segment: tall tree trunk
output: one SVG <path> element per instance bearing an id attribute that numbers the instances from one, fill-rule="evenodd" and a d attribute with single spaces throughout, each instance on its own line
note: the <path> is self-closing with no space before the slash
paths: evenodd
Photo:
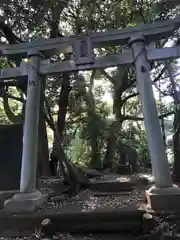
<path id="1" fill-rule="evenodd" d="M 39 133 L 38 150 L 38 176 L 48 176 L 50 175 L 49 160 L 49 152 L 48 141 L 47 132 L 46 123 L 45 121 L 43 112 L 40 109 L 39 127 Z"/>
<path id="2" fill-rule="evenodd" d="M 63 79 L 61 87 L 61 91 L 58 103 L 59 107 L 57 122 L 57 130 L 61 139 L 61 142 L 63 139 L 63 133 L 65 126 L 66 121 L 66 117 L 68 105 L 69 94 L 71 90 L 69 78 L 69 74 L 68 73 L 64 73 L 63 75 Z"/>
<path id="3" fill-rule="evenodd" d="M 179 148 L 180 144 L 180 139 L 179 135 L 180 131 L 179 130 L 173 135 L 173 139 L 174 153 L 174 161 L 172 173 L 172 180 L 177 183 L 178 182 L 180 182 L 180 146 Z"/>
<path id="4" fill-rule="evenodd" d="M 93 71 L 91 76 L 90 79 L 90 84 L 89 89 L 87 92 L 85 88 L 84 89 L 84 100 L 86 104 L 88 109 L 87 112 L 89 121 L 95 121 L 97 117 L 96 112 L 96 105 L 93 93 L 94 79 L 95 75 L 95 71 Z M 95 125 L 94 130 L 92 127 L 92 132 L 90 133 L 91 137 L 90 141 L 91 151 L 91 160 L 89 165 L 94 168 L 95 167 L 100 167 L 100 151 L 98 141 L 98 132 Z M 85 87 L 85 79 L 84 81 L 84 85 Z"/>
<path id="5" fill-rule="evenodd" d="M 165 129 L 164 118 L 162 117 L 160 121 L 161 128 L 164 144 L 166 148 L 166 133 Z M 160 107 L 160 114 L 163 115 L 163 105 L 162 101 L 161 86 L 161 81 L 159 81 L 159 93 Z"/>
<path id="6" fill-rule="evenodd" d="M 111 132 L 107 140 L 107 146 L 105 155 L 104 159 L 103 168 L 111 168 L 112 166 L 112 161 L 114 157 L 116 149 L 116 141 L 122 126 L 122 121 L 118 120 L 120 121 L 117 121 L 113 123 L 111 128 Z"/>
<path id="7" fill-rule="evenodd" d="M 75 165 L 70 162 L 64 151 L 62 146 L 63 138 L 63 133 L 65 126 L 66 120 L 66 116 L 68 108 L 69 92 L 70 94 L 71 88 L 69 79 L 69 75 L 68 73 L 64 73 L 64 74 L 59 100 L 59 107 L 58 118 L 56 126 L 55 125 L 53 121 L 52 116 L 50 121 L 47 120 L 49 125 L 50 125 L 54 132 L 54 141 L 53 148 L 51 156 L 51 166 L 53 165 L 53 161 L 54 161 L 56 166 L 58 161 L 59 162 L 62 172 L 64 176 L 64 180 L 70 185 L 69 192 L 77 192 L 79 188 L 80 185 L 86 185 L 86 180 L 85 176 Z M 64 172 L 64 165 L 67 169 L 67 173 Z"/>
<path id="8" fill-rule="evenodd" d="M 44 101 L 44 97 L 45 85 L 46 83 L 45 78 L 42 78 L 41 81 L 42 86 L 41 90 L 40 107 L 41 105 L 39 112 L 39 121 L 38 140 L 38 162 L 37 175 L 40 176 L 48 176 L 50 175 L 49 160 L 49 151 L 48 140 L 46 123 L 43 111 Z"/>
<path id="9" fill-rule="evenodd" d="M 96 167 L 100 167 L 100 152 L 98 142 L 98 137 L 96 133 L 96 131 L 94 131 L 92 135 L 91 142 L 91 159 L 90 166 L 94 168 Z"/>
<path id="10" fill-rule="evenodd" d="M 172 180 L 175 182 L 180 182 L 180 111 L 178 108 L 176 114 L 175 112 L 174 122 L 174 126 L 175 132 L 173 136 L 173 140 L 174 156 L 174 162 L 172 172 Z"/>
<path id="11" fill-rule="evenodd" d="M 61 87 L 61 90 L 58 102 L 59 107 L 58 114 L 57 122 L 56 127 L 58 134 L 58 140 L 55 133 L 54 138 L 53 147 L 52 151 L 51 156 L 51 170 L 53 169 L 52 175 L 57 175 L 57 170 L 58 160 L 62 159 L 62 156 L 58 156 L 61 154 L 56 152 L 59 147 L 59 144 L 61 144 L 63 140 L 63 132 L 65 127 L 66 117 L 68 105 L 69 94 L 71 90 L 69 78 L 69 74 L 68 73 L 64 73 L 63 75 L 63 79 Z M 63 170 L 62 167 L 63 167 L 61 163 L 61 170 Z"/>
<path id="12" fill-rule="evenodd" d="M 169 77 L 171 83 L 172 91 L 172 95 L 174 102 L 175 107 L 176 107 L 174 119 L 174 133 L 175 131 L 173 138 L 174 156 L 174 161 L 172 175 L 172 180 L 176 182 L 180 182 L 180 111 L 179 107 L 180 101 L 180 97 L 179 92 L 178 92 L 176 87 L 177 85 L 174 78 L 173 74 L 173 70 L 170 63 L 167 61 L 165 61 L 165 63 Z"/>
<path id="13" fill-rule="evenodd" d="M 99 167 L 97 168 L 101 167 L 101 164 L 100 157 L 101 159 L 100 152 L 98 141 L 98 132 L 95 125 L 94 129 L 93 130 L 92 128 L 92 130 L 90 143 L 91 147 L 91 160 L 90 165 L 92 168 Z M 89 116 L 92 120 L 93 121 L 97 121 L 95 120 L 96 118 L 96 114 L 89 114 Z"/>

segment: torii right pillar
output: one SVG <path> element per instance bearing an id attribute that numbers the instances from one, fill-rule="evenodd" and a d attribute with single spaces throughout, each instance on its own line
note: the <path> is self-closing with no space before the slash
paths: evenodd
<path id="1" fill-rule="evenodd" d="M 152 171 L 154 176 L 155 182 L 155 186 L 151 187 L 146 193 L 147 199 L 149 204 L 152 209 L 166 209 L 180 208 L 179 201 L 180 203 L 180 189 L 172 184 L 169 166 L 166 154 L 159 121 L 158 116 L 155 100 L 153 93 L 152 82 L 150 76 L 150 67 L 147 59 L 145 45 L 145 41 L 144 36 L 140 35 L 133 35 L 129 43 L 132 48 L 134 58 L 134 62 L 136 70 L 136 74 L 137 86 L 139 93 L 143 111 L 145 128 L 147 137 L 148 147 L 150 155 L 152 166 Z"/>

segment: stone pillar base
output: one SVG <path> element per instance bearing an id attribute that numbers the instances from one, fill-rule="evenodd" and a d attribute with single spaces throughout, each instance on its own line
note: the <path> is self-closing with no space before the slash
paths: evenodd
<path id="1" fill-rule="evenodd" d="M 176 186 L 171 187 L 167 188 L 157 188 L 153 186 L 153 187 L 146 191 L 146 196 L 148 203 L 151 208 L 151 209 L 168 210 L 180 210 L 180 188 L 179 188 Z"/>
<path id="2" fill-rule="evenodd" d="M 19 191 L 15 190 L 6 190 L 8 191 L 4 190 L 6 191 L 0 191 L 0 209 L 3 209 L 4 207 L 4 203 L 7 199 L 12 198 L 13 195 L 17 193 L 19 193 Z"/>
<path id="3" fill-rule="evenodd" d="M 14 213 L 33 212 L 47 202 L 48 198 L 48 195 L 42 194 L 41 192 L 37 191 L 30 193 L 19 193 L 15 194 L 12 198 L 9 199 L 4 202 L 4 211 L 7 212 Z"/>

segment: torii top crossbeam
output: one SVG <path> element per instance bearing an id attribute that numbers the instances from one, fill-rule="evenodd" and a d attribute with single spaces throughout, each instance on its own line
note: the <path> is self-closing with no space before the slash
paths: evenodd
<path id="1" fill-rule="evenodd" d="M 109 54 L 108 56 L 100 57 L 95 59 L 93 55 L 93 49 L 99 47 L 116 45 L 127 44 L 131 37 L 136 34 L 144 36 L 147 42 L 155 41 L 172 35 L 173 31 L 180 27 L 180 15 L 178 17 L 170 20 L 162 21 L 151 24 L 143 24 L 136 27 L 131 27 L 124 29 L 107 32 L 98 32 L 87 35 L 67 37 L 37 41 L 28 43 L 12 44 L 11 45 L 5 44 L 0 44 L 0 51 L 3 56 L 14 55 L 18 55 L 21 57 L 27 57 L 27 52 L 41 52 L 47 57 L 55 53 L 69 52 L 73 54 L 73 58 L 69 61 L 50 63 L 46 61 L 41 61 L 40 66 L 40 73 L 43 75 L 50 75 L 62 72 L 68 72 L 80 70 L 87 70 L 105 68 L 118 65 L 130 65 L 134 62 L 131 50 L 120 54 Z M 180 57 L 180 47 L 175 47 L 173 48 L 156 49 L 152 48 L 147 49 L 147 55 L 148 61 L 152 61 L 165 59 L 176 58 Z M 1 70 L 0 79 L 4 80 L 21 76 L 27 75 L 27 68 L 29 64 L 22 62 L 20 67 L 12 68 L 6 68 Z"/>
<path id="2" fill-rule="evenodd" d="M 152 24 L 141 24 L 135 27 L 130 27 L 125 29 L 117 30 L 106 32 L 95 32 L 90 34 L 86 36 L 76 36 L 64 37 L 52 39 L 44 40 L 40 40 L 33 42 L 7 45 L 5 44 L 0 44 L 0 52 L 4 55 L 20 54 L 26 57 L 27 56 L 27 52 L 31 51 L 36 52 L 34 51 L 39 51 L 45 53 L 51 50 L 56 49 L 57 52 L 63 52 L 67 47 L 72 46 L 79 40 L 90 41 L 92 48 L 95 48 L 107 46 L 127 44 L 129 40 L 133 34 L 143 34 L 146 38 L 148 42 L 154 41 L 166 37 L 170 36 L 174 30 L 180 27 L 180 16 L 173 19 L 164 21 L 160 21 Z"/>

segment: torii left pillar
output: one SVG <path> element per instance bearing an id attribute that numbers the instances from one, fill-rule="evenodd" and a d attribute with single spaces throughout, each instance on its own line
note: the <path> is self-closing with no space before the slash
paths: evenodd
<path id="1" fill-rule="evenodd" d="M 40 101 L 41 83 L 41 79 L 39 74 L 40 62 L 43 56 L 38 52 L 32 52 L 28 54 L 29 59 L 28 72 L 28 80 L 27 97 L 26 104 L 25 119 L 23 139 L 23 146 L 22 161 L 21 172 L 20 193 L 15 194 L 12 198 L 5 201 L 4 206 L 4 210 L 8 212 L 32 212 L 42 205 L 47 201 L 48 198 L 49 197 L 36 190 L 36 180 L 37 162 L 38 140 L 39 117 Z"/>

